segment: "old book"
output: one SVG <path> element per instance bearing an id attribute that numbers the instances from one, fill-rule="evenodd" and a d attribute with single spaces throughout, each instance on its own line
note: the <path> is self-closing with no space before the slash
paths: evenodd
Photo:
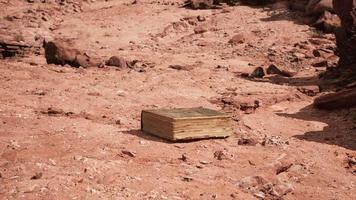
<path id="1" fill-rule="evenodd" d="M 143 110 L 141 116 L 141 129 L 145 132 L 167 139 L 174 141 L 179 140 L 183 140 L 207 138 L 227 137 L 231 135 L 233 131 L 232 127 L 231 116 L 228 114 L 200 107 L 198 108 L 187 108 L 167 109 L 147 110 Z"/>

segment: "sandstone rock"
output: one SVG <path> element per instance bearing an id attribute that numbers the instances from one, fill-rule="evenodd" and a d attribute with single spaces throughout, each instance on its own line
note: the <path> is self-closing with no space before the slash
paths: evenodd
<path id="1" fill-rule="evenodd" d="M 74 48 L 72 48 L 70 43 L 62 40 L 55 40 L 53 41 L 47 42 L 44 44 L 45 54 L 46 60 L 48 64 L 66 65 L 67 64 L 73 67 L 91 67 L 95 66 L 95 67 L 99 66 L 100 62 L 96 59 L 90 57 L 84 52 Z"/>
<path id="2" fill-rule="evenodd" d="M 325 109 L 330 110 L 334 109 L 349 108 L 355 106 L 356 106 L 356 100 L 355 102 L 356 96 L 356 88 L 351 88 L 353 89 L 348 89 L 338 92 L 330 94 L 325 95 L 318 98 L 314 100 L 314 106 L 320 109 Z"/>

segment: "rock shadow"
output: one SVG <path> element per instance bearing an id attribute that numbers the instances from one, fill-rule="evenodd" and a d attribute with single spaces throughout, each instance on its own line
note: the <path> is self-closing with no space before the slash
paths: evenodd
<path id="1" fill-rule="evenodd" d="M 330 111 L 326 110 L 318 110 L 311 105 L 302 109 L 298 112 L 294 114 L 288 114 L 282 113 L 277 115 L 281 116 L 299 119 L 309 121 L 313 121 L 322 122 L 328 125 L 320 131 L 313 131 L 307 132 L 301 135 L 292 136 L 298 139 L 303 140 L 340 146 L 351 150 L 356 150 L 356 108 L 351 108 L 347 109 Z"/>

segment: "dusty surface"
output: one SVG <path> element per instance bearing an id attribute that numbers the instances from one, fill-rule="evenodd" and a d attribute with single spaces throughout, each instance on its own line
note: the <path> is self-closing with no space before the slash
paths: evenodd
<path id="1" fill-rule="evenodd" d="M 134 68 L 118 69 L 114 67 L 94 68 L 76 68 L 46 64 L 43 53 L 28 54 L 25 58 L 0 59 L 0 199 L 257 199 L 356 199 L 355 186 L 356 110 L 319 111 L 311 106 L 313 98 L 300 92 L 302 87 L 319 84 L 318 74 L 326 68 L 314 68 L 311 64 L 316 59 L 311 52 L 315 49 L 333 49 L 335 45 L 334 36 L 321 34 L 295 20 L 298 16 L 283 11 L 239 6 L 208 10 L 192 10 L 180 7 L 183 1 L 161 1 L 143 0 L 134 5 L 129 1 L 98 1 L 68 8 L 64 11 L 53 8 L 52 14 L 45 3 L 30 4 L 18 1 L 1 1 L 1 26 L 7 26 L 9 30 L 21 29 L 42 37 L 71 39 L 77 48 L 84 49 L 89 54 L 105 59 L 117 55 L 137 62 Z M 226 139 L 193 141 L 184 143 L 171 143 L 140 132 L 140 113 L 142 109 L 184 107 L 195 107 L 202 106 L 234 113 L 234 135 Z M 286 70 L 299 71 L 295 77 L 287 78 L 272 75 L 261 79 L 241 78 L 241 73 L 249 73 L 259 66 L 267 67 L 271 62 Z M 236 44 L 228 43 L 235 34 L 244 34 L 243 42 Z M 241 109 L 252 102 L 257 105 L 252 111 Z M 336 62 L 334 56 L 326 55 L 328 61 L 332 64 Z M 182 65 L 184 70 L 172 69 L 169 65 Z M 18 13 L 28 13 L 22 17 L 10 18 Z M 25 10 L 37 10 L 33 16 Z M 263 180 L 254 185 L 252 180 Z M 40 13 L 45 16 L 46 20 L 39 18 Z M 25 39 L 30 35 L 23 33 Z"/>

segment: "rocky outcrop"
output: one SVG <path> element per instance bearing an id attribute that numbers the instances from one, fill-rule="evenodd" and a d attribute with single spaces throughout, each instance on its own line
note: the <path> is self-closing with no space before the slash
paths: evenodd
<path id="1" fill-rule="evenodd" d="M 26 53 L 25 52 L 29 50 L 30 46 L 22 42 L 6 41 L 4 41 L 0 40 L 0 58 L 5 58 L 9 57 L 22 56 Z"/>
<path id="2" fill-rule="evenodd" d="M 341 72 L 348 80 L 344 82 L 351 82 L 356 80 L 356 0 L 333 0 L 333 6 L 336 13 L 341 19 L 341 27 L 337 28 L 335 32 L 336 36 L 337 45 L 339 53 L 340 59 L 338 65 L 339 72 Z M 356 106 L 356 88 L 355 87 L 347 89 L 338 92 L 322 96 L 318 98 L 314 101 L 314 106 L 321 109 L 332 109 L 347 108 Z"/>
<path id="3" fill-rule="evenodd" d="M 338 49 L 339 49 L 340 63 L 339 62 L 340 67 L 353 67 L 356 71 L 356 0 L 334 0 L 333 3 L 335 11 L 341 20 L 341 27 L 336 30 L 336 37 Z"/>

